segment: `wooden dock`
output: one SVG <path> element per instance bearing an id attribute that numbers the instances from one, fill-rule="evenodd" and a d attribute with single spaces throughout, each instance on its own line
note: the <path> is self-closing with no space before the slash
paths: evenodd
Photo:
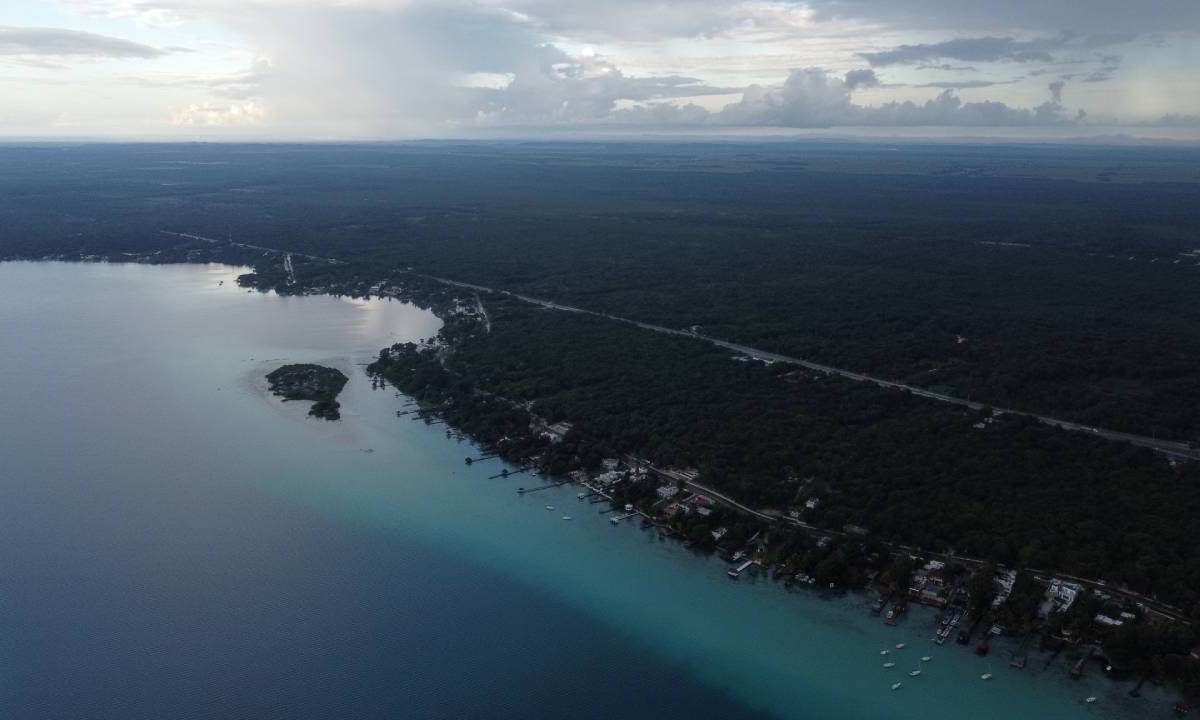
<path id="1" fill-rule="evenodd" d="M 521 495 L 528 494 L 551 488 L 559 487 L 567 483 L 564 480 L 563 482 L 553 483 L 533 488 L 520 488 L 516 491 Z"/>
<path id="2" fill-rule="evenodd" d="M 735 579 L 739 577 L 742 572 L 743 572 L 751 566 L 755 564 L 756 560 L 750 559 L 745 561 L 735 569 L 731 568 L 727 573 L 728 576 Z"/>

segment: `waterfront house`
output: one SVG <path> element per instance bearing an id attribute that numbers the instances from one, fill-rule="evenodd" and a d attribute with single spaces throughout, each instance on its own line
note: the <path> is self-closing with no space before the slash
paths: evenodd
<path id="1" fill-rule="evenodd" d="M 674 485 L 664 485 L 656 488 L 656 494 L 662 499 L 669 499 L 678 494 L 679 488 Z"/>
<path id="2" fill-rule="evenodd" d="M 615 471 L 608 471 L 597 476 L 596 480 L 601 486 L 608 487 L 614 485 L 621 480 L 620 474 Z"/>

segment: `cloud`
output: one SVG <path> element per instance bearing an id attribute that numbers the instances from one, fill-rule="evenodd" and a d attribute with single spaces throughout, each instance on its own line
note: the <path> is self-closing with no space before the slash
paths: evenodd
<path id="1" fill-rule="evenodd" d="M 912 87 L 922 88 L 945 89 L 975 89 L 1014 84 L 1025 78 L 1014 78 L 1016 79 L 991 81 L 983 80 L 945 81 L 938 81 L 912 85 Z"/>
<path id="2" fill-rule="evenodd" d="M 215 81 L 212 93 L 226 99 L 255 101 L 270 109 L 273 124 L 326 136 L 389 137 L 457 133 L 464 127 L 544 123 L 593 122 L 611 120 L 623 102 L 652 103 L 659 100 L 738 92 L 742 89 L 714 86 L 681 74 L 629 76 L 604 56 L 591 52 L 570 53 L 548 41 L 539 23 L 512 9 L 451 0 L 442 3 L 360 0 L 337 6 L 291 4 L 281 13 L 278 6 L 253 2 L 213 10 L 219 22 L 253 39 L 264 61 L 253 71 Z M 672 114 L 674 110 L 658 109 L 658 114 Z M 650 117 L 650 107 L 637 114 Z"/>
<path id="3" fill-rule="evenodd" d="M 1168 114 L 1149 122 L 1143 123 L 1143 125 L 1156 127 L 1179 128 L 1200 128 L 1200 115 L 1192 115 Z"/>
<path id="4" fill-rule="evenodd" d="M 930 44 L 902 45 L 887 51 L 859 53 L 873 67 L 903 64 L 914 64 L 945 59 L 973 62 L 988 62 L 1003 61 L 1026 62 L 1036 61 L 1048 63 L 1054 61 L 1050 51 L 1061 47 L 1062 43 L 1058 40 L 1020 40 L 1010 37 L 989 37 L 963 38 Z"/>
<path id="5" fill-rule="evenodd" d="M 1048 78 L 1021 86 L 1039 94 L 1047 81 L 1098 82 L 1111 76 L 1121 62 L 1113 47 L 1157 31 L 1177 43 L 1200 24 L 1187 21 L 1197 0 L 1162 0 L 1132 12 L 1114 0 L 1091 0 L 1085 11 L 1073 0 L 736 0 L 216 0 L 58 0 L 81 12 L 157 27 L 200 21 L 192 28 L 219 27 L 231 37 L 224 47 L 261 58 L 243 72 L 167 78 L 181 87 L 179 101 L 197 101 L 174 114 L 179 123 L 202 126 L 254 121 L 268 123 L 277 136 L 379 138 L 452 135 L 477 127 L 623 123 L 666 125 L 825 127 L 844 125 L 1042 125 L 1075 122 L 1062 105 L 1062 85 L 1051 85 L 1044 103 L 1028 107 L 993 101 L 964 102 L 954 91 L 1008 85 L 1044 73 Z M 1020 79 L 990 80 L 988 75 L 927 75 L 933 82 L 882 83 L 883 68 L 899 67 L 958 73 L 976 72 L 976 63 L 1022 63 Z M 863 106 L 861 97 L 914 97 L 917 91 L 896 88 L 932 88 L 942 92 L 928 99 Z M 1131 68 L 1144 63 L 1145 42 L 1128 48 Z M 132 44 L 155 57 L 171 50 Z M 1191 98 L 1167 107 L 1192 113 Z M 996 98 L 1022 97 L 1021 92 L 996 90 Z M 809 65 L 839 69 L 839 74 L 813 68 L 788 70 Z M 1110 113 L 1101 97 L 1095 110 Z"/>
<path id="6" fill-rule="evenodd" d="M 847 72 L 844 78 L 844 83 L 849 90 L 853 90 L 862 87 L 876 87 L 880 85 L 880 81 L 873 69 L 860 69 Z"/>
<path id="7" fill-rule="evenodd" d="M 593 122 L 607 119 L 621 101 L 641 102 L 737 92 L 731 89 L 706 85 L 694 78 L 674 76 L 628 77 L 609 61 L 596 55 L 572 56 L 553 46 L 544 45 L 539 47 L 527 63 L 515 69 L 508 84 L 502 88 L 481 88 L 470 94 L 477 105 L 476 119 L 487 124 L 523 122 Z M 671 114 L 675 111 L 658 108 L 658 114 Z"/>
<path id="8" fill-rule="evenodd" d="M 255 103 L 251 102 L 242 104 L 217 105 L 206 103 L 191 104 L 172 113 L 170 120 L 173 125 L 193 127 L 246 127 L 261 125 L 266 114 L 263 108 Z"/>
<path id="9" fill-rule="evenodd" d="M 937 70 L 953 72 L 976 72 L 978 68 L 968 65 L 955 65 L 946 63 L 940 64 L 922 64 L 917 66 L 916 70 Z"/>
<path id="10" fill-rule="evenodd" d="M 912 30 L 939 30 L 957 32 L 992 32 L 1002 29 L 1042 32 L 1064 28 L 1083 33 L 1107 33 L 1118 27 L 1122 32 L 1143 33 L 1193 31 L 1200 26 L 1200 4 L 1192 0 L 1156 0 L 1152 2 L 1133 2 L 1123 0 L 943 0 L 807 0 L 817 21 L 842 18 L 859 19 Z"/>
<path id="11" fill-rule="evenodd" d="M 729 105 L 712 118 L 716 122 L 727 125 L 814 128 L 841 126 L 962 126 L 981 127 L 1055 125 L 1067 123 L 1062 105 L 1053 98 L 1033 108 L 1019 108 L 992 101 L 964 102 L 949 89 L 925 103 L 892 102 L 877 106 L 865 106 L 854 103 L 851 98 L 851 88 L 845 80 L 834 77 L 819 67 L 794 70 L 782 87 L 776 89 L 756 87 L 748 89 L 740 102 Z"/>
<path id="12" fill-rule="evenodd" d="M 119 38 L 91 33 L 60 28 L 0 26 L 0 56 L 39 57 L 83 57 L 120 59 L 129 58 L 152 59 L 166 55 L 173 51 L 161 49 Z"/>
<path id="13" fill-rule="evenodd" d="M 1099 66 L 1087 72 L 1067 74 L 1060 76 L 1065 80 L 1078 80 L 1085 83 L 1096 83 L 1105 82 L 1112 78 L 1119 69 L 1123 59 L 1121 55 L 1107 54 L 1102 54 L 1097 56 L 1100 62 Z"/>
<path id="14" fill-rule="evenodd" d="M 1062 93 L 1065 83 L 1062 79 L 1052 82 L 1047 86 L 1051 93 L 1052 102 L 1060 103 L 1062 99 Z"/>

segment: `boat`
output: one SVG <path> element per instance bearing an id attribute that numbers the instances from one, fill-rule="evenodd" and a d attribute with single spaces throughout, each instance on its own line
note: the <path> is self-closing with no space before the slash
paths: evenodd
<path id="1" fill-rule="evenodd" d="M 1097 697 L 1093 696 L 1092 696 L 1085 698 L 1085 702 L 1089 704 L 1095 703 L 1097 701 Z"/>
<path id="2" fill-rule="evenodd" d="M 561 519 L 565 521 L 569 521 L 573 518 L 569 515 L 563 515 Z"/>
<path id="3" fill-rule="evenodd" d="M 895 667 L 896 663 L 894 662 L 887 662 L 883 664 L 884 669 L 885 668 L 890 668 Z"/>
<path id="4" fill-rule="evenodd" d="M 992 679 L 993 675 L 990 671 L 981 675 L 981 680 L 985 680 L 986 681 Z"/>
<path id="5" fill-rule="evenodd" d="M 900 650 L 905 648 L 905 643 L 897 643 L 895 646 L 896 650 Z"/>
<path id="6" fill-rule="evenodd" d="M 880 650 L 880 655 L 883 656 L 885 656 L 889 654 L 889 650 L 885 649 L 881 651 Z"/>
<path id="7" fill-rule="evenodd" d="M 891 685 L 891 690 L 895 691 L 896 690 L 900 689 L 902 687 L 902 683 L 898 681 Z"/>
<path id="8" fill-rule="evenodd" d="M 920 675 L 922 671 L 919 669 L 915 669 L 909 672 L 909 676 L 915 677 Z"/>
<path id="9" fill-rule="evenodd" d="M 887 612 L 885 619 L 885 623 L 889 625 L 895 625 L 900 617 L 904 614 L 907 608 L 908 601 L 907 597 L 903 597 Z"/>
<path id="10" fill-rule="evenodd" d="M 548 511 L 552 511 L 555 509 L 553 505 L 546 505 L 545 508 Z"/>
<path id="11" fill-rule="evenodd" d="M 586 493 L 577 493 L 577 499 L 582 501 L 582 500 L 586 498 Z"/>
<path id="12" fill-rule="evenodd" d="M 924 656 L 920 658 L 921 662 L 930 662 L 932 658 L 930 657 L 932 656 Z"/>

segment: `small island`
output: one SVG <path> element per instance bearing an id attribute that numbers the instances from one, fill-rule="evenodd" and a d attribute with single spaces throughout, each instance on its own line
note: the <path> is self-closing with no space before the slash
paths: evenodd
<path id="1" fill-rule="evenodd" d="M 348 381 L 348 377 L 339 370 L 314 364 L 289 364 L 281 367 L 266 375 L 270 391 L 285 400 L 308 400 L 314 403 L 309 411 L 310 415 L 332 421 L 340 419 L 340 404 L 335 399 Z"/>

